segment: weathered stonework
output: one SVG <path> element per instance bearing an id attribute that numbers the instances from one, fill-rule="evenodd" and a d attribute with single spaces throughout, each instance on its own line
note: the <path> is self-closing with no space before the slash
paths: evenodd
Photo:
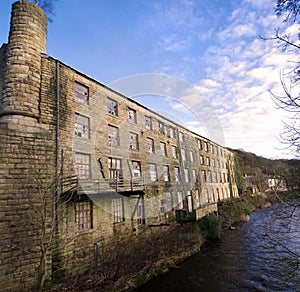
<path id="1" fill-rule="evenodd" d="M 94 266 L 96 262 L 95 246 L 101 246 L 114 236 L 121 236 L 153 226 L 165 226 L 181 221 L 196 220 L 210 212 L 215 212 L 217 202 L 238 196 L 234 178 L 232 153 L 222 146 L 196 134 L 83 74 L 46 54 L 47 17 L 43 11 L 31 2 L 17 2 L 13 4 L 9 42 L 0 48 L 0 164 L 0 231 L 2 235 L 0 242 L 0 291 L 16 291 L 30 289 L 36 281 L 37 271 L 41 261 L 42 243 L 47 243 L 53 234 L 54 229 L 58 231 L 60 248 L 63 260 L 61 264 L 66 274 L 77 275 Z M 56 257 L 54 249 L 49 248 L 46 253 L 46 276 L 53 272 Z M 75 134 L 75 121 L 79 114 L 87 121 L 88 135 Z M 81 84 L 88 92 L 87 104 L 75 97 L 75 84 Z M 108 132 L 109 125 L 119 128 L 118 145 L 112 145 Z M 114 100 L 119 108 L 116 116 L 108 112 L 108 98 Z M 138 136 L 138 149 L 130 148 L 129 138 L 130 132 Z M 82 165 L 74 160 L 77 153 L 90 158 Z M 108 165 L 111 158 L 120 161 L 120 170 Z M 150 176 L 150 164 L 156 164 L 157 179 Z M 147 138 L 152 138 L 154 146 L 153 154 L 148 151 Z M 129 121 L 128 108 L 136 112 L 135 121 Z M 145 126 L 145 116 L 151 117 L 152 125 L 151 130 Z M 160 133 L 159 122 L 164 124 L 164 133 Z M 166 146 L 166 155 L 162 155 L 161 144 Z M 81 172 L 88 174 L 84 180 L 80 180 Z M 114 192 L 116 181 L 122 185 Z M 184 135 L 183 142 L 179 138 L 179 132 Z M 174 129 L 175 137 L 170 134 L 170 128 Z M 176 146 L 176 158 L 171 152 Z M 175 167 L 180 171 L 176 176 Z"/>

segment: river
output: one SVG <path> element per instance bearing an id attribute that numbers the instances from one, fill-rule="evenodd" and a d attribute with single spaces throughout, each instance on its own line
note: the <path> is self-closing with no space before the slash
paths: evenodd
<path id="1" fill-rule="evenodd" d="M 185 261 L 178 267 L 165 274 L 150 281 L 135 291 L 151 292 L 170 291 L 253 291 L 300 291 L 300 202 L 292 201 L 288 203 L 277 203 L 269 207 L 252 213 L 248 222 L 238 225 L 236 229 L 226 231 L 222 239 L 218 241 L 210 242 L 204 246 L 200 252 Z M 293 207 L 298 204 L 297 208 Z"/>

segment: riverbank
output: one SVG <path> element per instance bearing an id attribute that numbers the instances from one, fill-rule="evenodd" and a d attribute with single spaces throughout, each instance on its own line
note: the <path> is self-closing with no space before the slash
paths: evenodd
<path id="1" fill-rule="evenodd" d="M 251 213 L 249 221 L 235 225 L 237 229 L 224 231 L 222 239 L 206 242 L 200 252 L 183 262 L 178 268 L 152 280 L 134 291 L 149 292 L 155 291 L 166 292 L 170 291 L 183 292 L 188 291 L 192 292 L 205 291 L 299 291 L 300 283 L 300 268 L 299 264 L 300 254 L 300 233 L 299 229 L 300 215 L 300 197 L 283 202 L 276 202 L 267 208 L 260 208 Z"/>
<path id="2" fill-rule="evenodd" d="M 139 286 L 145 283 L 151 279 L 167 272 L 183 261 L 200 251 L 203 244 L 208 237 L 199 226 L 199 223 L 190 223 L 174 226 L 163 226 L 153 229 L 147 229 L 137 234 L 133 234 L 125 238 L 114 238 L 113 241 L 100 251 L 102 260 L 98 268 L 94 268 L 88 271 L 86 275 L 73 279 L 69 279 L 62 285 L 51 291 L 130 291 Z M 222 230 L 231 228 L 238 222 L 242 220 L 247 220 L 250 213 L 257 209 L 269 205 L 271 201 L 276 200 L 269 194 L 262 194 L 258 195 L 246 195 L 237 199 L 219 204 L 219 208 L 218 215 L 211 215 L 218 219 L 210 220 L 208 224 L 217 224 Z M 207 229 L 214 230 L 213 225 L 209 225 Z"/>

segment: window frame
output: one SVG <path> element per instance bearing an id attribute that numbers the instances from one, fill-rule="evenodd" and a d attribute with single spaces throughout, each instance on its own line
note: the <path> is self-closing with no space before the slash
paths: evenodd
<path id="1" fill-rule="evenodd" d="M 175 129 L 174 128 L 170 126 L 169 129 L 169 134 L 170 138 L 176 138 L 175 131 Z"/>
<path id="2" fill-rule="evenodd" d="M 138 134 L 133 132 L 129 132 L 129 149 L 137 151 L 139 150 L 139 139 Z"/>
<path id="3" fill-rule="evenodd" d="M 90 179 L 91 177 L 91 155 L 89 154 L 84 153 L 80 152 L 75 152 L 74 154 L 74 158 L 75 164 L 74 162 L 75 168 L 75 172 L 79 179 Z M 85 163 L 82 161 L 86 159 L 88 159 L 88 161 L 89 162 Z M 81 159 L 80 163 L 78 162 L 80 155 L 82 160 Z"/>
<path id="4" fill-rule="evenodd" d="M 75 136 L 82 138 L 90 139 L 90 118 L 81 114 L 77 113 L 75 113 L 75 119 L 74 132 Z M 79 119 L 86 119 L 87 123 L 86 124 L 82 123 L 79 123 L 81 122 L 77 120 Z M 78 126 L 82 126 L 82 130 L 80 132 L 80 127 Z M 87 129 L 85 131 L 84 126 L 86 126 Z M 85 134 L 84 132 L 86 131 L 87 133 Z M 83 134 L 80 133 L 83 132 Z"/>
<path id="5" fill-rule="evenodd" d="M 109 124 L 108 125 L 108 144 L 114 146 L 120 146 L 120 139 L 119 132 L 119 128 L 113 125 Z M 114 133 L 109 130 L 113 130 L 112 129 L 116 130 L 116 134 L 116 136 L 114 135 L 113 136 L 109 134 L 115 134 L 115 133 Z M 113 143 L 111 142 L 114 141 Z"/>
<path id="6" fill-rule="evenodd" d="M 128 120 L 131 124 L 132 123 L 136 124 L 137 122 L 137 113 L 135 109 L 128 107 L 127 110 L 128 116 Z M 131 118 L 131 114 L 133 114 L 132 116 Z"/>
<path id="7" fill-rule="evenodd" d="M 75 81 L 74 84 L 74 94 L 75 100 L 80 102 L 86 105 L 89 105 L 89 87 L 82 84 L 82 83 Z M 86 89 L 86 95 L 84 92 Z M 79 90 L 82 89 L 84 90 Z"/>
<path id="8" fill-rule="evenodd" d="M 172 156 L 174 159 L 178 159 L 177 148 L 175 145 L 171 145 L 171 150 Z"/>
<path id="9" fill-rule="evenodd" d="M 150 153 L 155 153 L 154 141 L 155 140 L 149 137 L 146 138 L 147 152 Z M 152 147 L 149 147 L 150 146 Z"/>
<path id="10" fill-rule="evenodd" d="M 184 133 L 180 131 L 179 132 L 179 140 L 180 142 L 184 142 Z"/>
<path id="11" fill-rule="evenodd" d="M 162 121 L 158 121 L 158 130 L 159 134 L 165 134 L 165 126 L 163 122 Z"/>
<path id="12" fill-rule="evenodd" d="M 184 172 L 185 182 L 188 183 L 190 182 L 189 169 L 188 168 L 184 168 Z"/>
<path id="13" fill-rule="evenodd" d="M 180 182 L 180 168 L 176 166 L 175 165 L 174 170 L 175 182 Z"/>
<path id="14" fill-rule="evenodd" d="M 113 223 L 120 223 L 125 221 L 124 203 L 124 199 L 121 197 L 117 198 L 112 198 L 111 202 L 112 204 L 112 209 Z"/>
<path id="15" fill-rule="evenodd" d="M 170 177 L 169 166 L 167 165 L 163 165 L 163 177 L 165 182 L 169 182 L 170 181 Z"/>
<path id="16" fill-rule="evenodd" d="M 75 220 L 78 232 L 79 231 L 85 231 L 93 229 L 93 206 L 92 201 L 88 200 L 83 200 L 85 201 L 80 201 L 76 202 L 75 207 Z"/>
<path id="17" fill-rule="evenodd" d="M 149 116 L 145 116 L 145 120 L 144 118 L 145 124 L 145 128 L 149 130 L 152 130 L 152 118 Z M 149 121 L 149 124 L 146 122 Z"/>
<path id="18" fill-rule="evenodd" d="M 107 114 L 108 114 L 112 116 L 118 116 L 118 102 L 116 100 L 109 97 L 107 97 Z M 111 106 L 113 106 L 113 103 L 115 103 L 115 107 L 113 112 L 112 108 L 109 107 L 109 102 L 111 102 Z"/>
<path id="19" fill-rule="evenodd" d="M 152 181 L 153 182 L 158 180 L 157 171 L 157 165 L 154 163 L 149 163 L 149 169 L 150 177 L 150 181 Z M 153 175 L 154 173 L 155 175 L 155 176 Z M 153 169 L 151 168 L 154 167 Z"/>
<path id="20" fill-rule="evenodd" d="M 164 142 L 160 142 L 160 148 L 161 152 L 160 150 L 162 156 L 165 157 L 167 157 L 167 152 L 166 143 Z"/>

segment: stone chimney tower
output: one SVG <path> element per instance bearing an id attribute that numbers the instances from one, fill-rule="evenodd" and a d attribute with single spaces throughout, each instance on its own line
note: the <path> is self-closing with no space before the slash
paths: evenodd
<path id="1" fill-rule="evenodd" d="M 0 109 L 0 122 L 5 123 L 20 123 L 23 119 L 25 123 L 30 119 L 38 120 L 39 116 L 39 100 L 41 72 L 41 53 L 46 53 L 47 21 L 47 15 L 43 10 L 33 3 L 20 1 L 13 4 L 12 8 L 9 38 L 6 50 L 6 65 L 4 70 L 2 95 Z"/>

